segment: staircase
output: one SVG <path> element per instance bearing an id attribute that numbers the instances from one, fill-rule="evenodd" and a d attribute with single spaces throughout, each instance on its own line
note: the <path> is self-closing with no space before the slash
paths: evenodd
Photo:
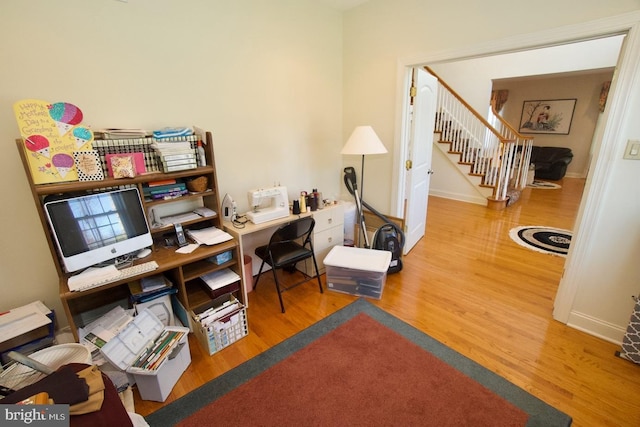
<path id="1" fill-rule="evenodd" d="M 487 207 L 494 209 L 502 209 L 506 207 L 511 193 L 520 191 L 525 188 L 534 138 L 521 135 L 498 115 L 493 108 L 489 118 L 492 123 L 483 117 L 468 104 L 435 73 L 428 66 L 425 70 L 438 79 L 438 93 L 435 131 L 437 144 L 447 155 L 454 165 L 460 169 L 471 183 L 487 198 Z"/>

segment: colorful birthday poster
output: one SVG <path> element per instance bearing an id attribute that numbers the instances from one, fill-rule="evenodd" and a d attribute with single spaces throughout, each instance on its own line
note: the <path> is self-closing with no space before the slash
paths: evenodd
<path id="1" fill-rule="evenodd" d="M 46 101 L 30 99 L 19 101 L 14 104 L 14 111 L 24 145 L 25 153 L 34 183 L 39 184 L 79 180 L 74 159 L 74 152 L 79 151 L 90 150 L 93 139 L 93 132 L 88 128 L 81 125 L 83 117 L 82 111 L 74 105 L 66 102 L 51 103 Z"/>

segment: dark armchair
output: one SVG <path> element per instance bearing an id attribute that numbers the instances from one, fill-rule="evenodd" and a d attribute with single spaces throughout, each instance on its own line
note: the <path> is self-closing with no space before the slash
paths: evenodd
<path id="1" fill-rule="evenodd" d="M 571 149 L 562 147 L 544 147 L 532 146 L 531 163 L 535 165 L 535 178 L 540 179 L 559 180 L 563 178 L 567 170 L 567 166 L 571 163 L 573 156 Z"/>

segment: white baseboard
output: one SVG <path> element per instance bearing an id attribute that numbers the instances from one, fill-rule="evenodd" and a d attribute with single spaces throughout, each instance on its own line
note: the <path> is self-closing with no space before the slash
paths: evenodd
<path id="1" fill-rule="evenodd" d="M 487 204 L 487 199 L 480 196 L 473 196 L 466 194 L 462 194 L 443 191 L 433 190 L 429 190 L 429 196 L 433 196 L 438 197 L 455 200 L 486 206 Z"/>
<path id="2" fill-rule="evenodd" d="M 571 327 L 618 345 L 621 345 L 626 330 L 626 326 L 622 328 L 618 326 L 579 312 L 572 311 L 569 316 L 567 325 Z"/>

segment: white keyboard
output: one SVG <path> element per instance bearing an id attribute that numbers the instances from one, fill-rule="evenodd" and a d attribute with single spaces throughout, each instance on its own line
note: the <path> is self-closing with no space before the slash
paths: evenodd
<path id="1" fill-rule="evenodd" d="M 89 268 L 81 273 L 71 277 L 67 280 L 70 291 L 81 291 L 100 286 L 120 280 L 146 273 L 155 270 L 160 266 L 154 261 L 149 261 L 144 263 L 133 265 L 129 267 L 118 269 L 113 265 L 99 268 Z"/>

